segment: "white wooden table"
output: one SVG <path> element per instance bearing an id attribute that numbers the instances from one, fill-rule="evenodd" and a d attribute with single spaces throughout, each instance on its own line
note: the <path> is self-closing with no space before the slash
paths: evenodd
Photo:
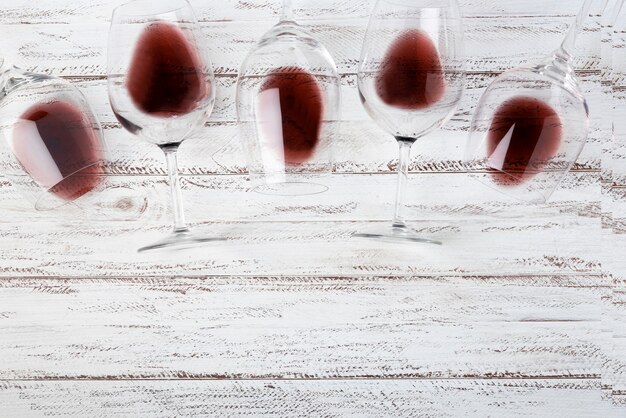
<path id="1" fill-rule="evenodd" d="M 180 148 L 184 196 L 191 225 L 229 237 L 228 242 L 199 251 L 166 256 L 137 255 L 136 248 L 166 233 L 170 219 L 164 161 L 158 148 L 133 139 L 114 119 L 106 97 L 106 42 L 110 12 L 121 0 L 3 0 L 0 6 L 0 45 L 21 67 L 70 79 L 89 97 L 102 124 L 111 151 L 106 196 L 89 207 L 50 213 L 35 213 L 4 178 L 0 186 L 0 417 L 78 416 L 295 416 L 624 417 L 626 333 L 618 328 L 626 306 L 623 258 L 625 246 L 626 151 L 610 144 L 610 84 L 602 84 L 601 29 L 590 23 L 581 39 L 579 64 L 593 115 L 592 134 L 580 160 L 548 205 L 527 207 L 476 184 L 461 164 L 468 124 L 480 93 L 499 71 L 543 57 L 558 45 L 581 0 L 464 0 L 468 62 L 468 89 L 458 112 L 446 128 L 423 139 L 414 149 L 409 204 L 415 227 L 446 242 L 442 248 L 406 247 L 352 239 L 350 233 L 389 218 L 395 185 L 396 144 L 365 115 L 357 96 L 355 70 L 371 2 L 351 0 L 295 0 L 296 16 L 329 48 L 342 75 L 345 123 L 329 192 L 316 196 L 276 198 L 250 192 L 235 125 L 234 89 L 238 68 L 248 50 L 279 17 L 278 0 L 192 0 L 210 42 L 219 82 L 218 102 L 208 125 Z M 626 85 L 618 70 L 615 85 Z M 613 45 L 624 41 L 619 30 Z"/>

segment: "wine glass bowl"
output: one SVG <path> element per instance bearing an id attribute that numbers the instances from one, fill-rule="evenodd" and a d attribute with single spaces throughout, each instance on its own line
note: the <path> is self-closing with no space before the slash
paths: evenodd
<path id="1" fill-rule="evenodd" d="M 184 214 L 176 156 L 179 145 L 195 130 L 203 126 L 215 103 L 214 74 L 207 44 L 190 4 L 185 0 L 135 0 L 116 8 L 113 13 L 109 34 L 107 67 L 110 104 L 116 117 L 124 128 L 142 140 L 158 145 L 164 153 L 167 162 L 174 220 L 174 230 L 162 240 L 139 249 L 143 251 L 159 249 L 181 249 L 208 242 L 223 240 L 222 238 L 193 234 L 186 225 Z"/>
<path id="2" fill-rule="evenodd" d="M 202 32 L 187 1 L 179 0 L 168 2 L 160 1 L 137 0 L 117 8 L 113 15 L 109 39 L 107 71 L 110 103 L 115 115 L 124 128 L 144 140 L 160 146 L 172 143 L 180 143 L 193 131 L 203 124 L 212 111 L 215 101 L 214 75 L 211 62 Z"/>
<path id="3" fill-rule="evenodd" d="M 79 90 L 67 81 L 51 76 L 26 72 L 14 67 L 5 67 L 0 73 L 0 152 L 3 164 L 3 172 L 23 196 L 39 210 L 51 210 L 94 194 L 104 187 L 106 149 L 100 125 L 88 102 Z M 0 68 L 3 61 L 0 57 Z"/>
<path id="4" fill-rule="evenodd" d="M 325 191 L 327 187 L 317 182 L 320 177 L 332 171 L 332 146 L 339 133 L 340 81 L 334 61 L 324 46 L 289 17 L 284 17 L 279 23 L 267 32 L 250 52 L 242 64 L 237 83 L 237 110 L 240 136 L 248 163 L 248 169 L 255 190 L 262 193 L 285 195 L 315 194 Z"/>
<path id="5" fill-rule="evenodd" d="M 579 156 L 586 142 L 589 123 L 589 115 L 586 102 L 570 65 L 561 58 L 555 57 L 555 61 L 534 67 L 522 68 L 507 71 L 494 80 L 480 99 L 472 120 L 465 158 L 471 172 L 489 173 L 487 177 L 479 175 L 475 177 L 485 184 L 517 199 L 531 203 L 545 203 Z"/>
<path id="6" fill-rule="evenodd" d="M 395 137 L 399 145 L 398 180 L 394 216 L 391 224 L 375 230 L 355 233 L 354 236 L 397 242 L 441 244 L 438 240 L 423 237 L 405 223 L 405 199 L 411 146 L 420 138 L 443 126 L 453 115 L 463 94 L 465 83 L 465 63 L 462 55 L 463 29 L 460 11 L 456 0 L 378 0 L 372 12 L 363 44 L 358 70 L 358 86 L 360 98 L 367 113 L 383 130 Z"/>
<path id="7" fill-rule="evenodd" d="M 384 7 L 384 3 L 375 10 L 371 18 L 358 70 L 358 86 L 360 98 L 368 114 L 383 129 L 395 137 L 418 139 L 443 126 L 454 113 L 463 94 L 465 78 L 464 63 L 460 51 L 462 43 L 462 21 L 457 7 L 423 8 L 390 1 L 392 7 Z"/>
<path id="8" fill-rule="evenodd" d="M 490 84 L 481 97 L 473 116 L 466 149 L 465 159 L 470 171 L 488 173 L 487 177 L 481 175 L 475 176 L 479 181 L 505 194 L 529 203 L 545 203 L 577 160 L 586 142 L 589 130 L 589 110 L 573 66 L 576 38 L 593 5 L 595 0 L 585 0 L 574 23 L 559 48 L 538 65 L 509 70 L 500 75 Z"/>

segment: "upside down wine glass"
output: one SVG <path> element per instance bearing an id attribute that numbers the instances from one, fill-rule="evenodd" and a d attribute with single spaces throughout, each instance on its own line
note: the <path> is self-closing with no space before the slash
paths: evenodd
<path id="1" fill-rule="evenodd" d="M 381 128 L 395 137 L 399 145 L 398 180 L 394 217 L 391 225 L 373 231 L 357 232 L 355 236 L 393 241 L 438 244 L 438 241 L 423 237 L 405 223 L 405 199 L 411 146 L 420 138 L 441 127 L 454 113 L 462 96 L 465 81 L 464 62 L 461 52 L 462 48 L 463 34 L 460 11 L 456 0 L 378 0 L 372 13 L 363 46 L 358 72 L 358 86 L 361 100 L 367 112 Z"/>
<path id="2" fill-rule="evenodd" d="M 214 76 L 206 41 L 189 3 L 185 0 L 136 0 L 114 9 L 109 36 L 108 55 L 108 82 L 110 102 L 116 117 L 124 128 L 141 139 L 157 145 L 164 153 L 167 161 L 174 216 L 174 230 L 160 241 L 139 249 L 141 251 L 165 248 L 181 248 L 216 240 L 221 238 L 198 236 L 191 233 L 185 222 L 177 165 L 176 153 L 181 143 L 196 129 L 202 126 L 213 108 L 215 100 Z"/>
<path id="3" fill-rule="evenodd" d="M 340 115 L 340 81 L 334 61 L 326 49 L 315 37 L 294 21 L 290 0 L 284 0 L 280 22 L 268 31 L 252 49 L 242 64 L 237 83 L 237 110 L 240 135 L 247 159 L 249 172 L 255 191 L 267 194 L 282 195 L 300 195 L 321 193 L 327 188 L 320 180 L 332 171 L 332 146 L 338 136 Z"/>
<path id="4" fill-rule="evenodd" d="M 573 68 L 573 54 L 577 36 L 594 3 L 602 3 L 597 0 L 586 0 L 562 44 L 543 62 L 534 66 L 509 70 L 497 77 L 484 92 L 475 111 L 470 130 L 465 159 L 470 169 L 488 175 L 477 174 L 476 178 L 481 182 L 505 194 L 529 203 L 545 203 L 576 161 L 586 142 L 589 129 L 589 110 Z"/>

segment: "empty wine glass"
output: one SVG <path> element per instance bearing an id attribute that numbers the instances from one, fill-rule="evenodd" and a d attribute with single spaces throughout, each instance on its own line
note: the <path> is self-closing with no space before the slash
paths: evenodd
<path id="1" fill-rule="evenodd" d="M 291 0 L 284 0 L 281 21 L 264 35 L 248 55 L 242 65 L 237 84 L 237 109 L 240 135 L 248 162 L 248 168 L 255 190 L 263 193 L 285 195 L 315 194 L 325 191 L 327 187 L 317 182 L 323 175 L 332 171 L 332 145 L 339 132 L 340 81 L 334 61 L 324 46 L 293 20 Z"/>
<path id="2" fill-rule="evenodd" d="M 99 123 L 82 93 L 70 83 L 60 78 L 24 71 L 11 65 L 0 55 L 0 157 L 3 172 L 21 194 L 39 210 L 50 210 L 78 200 L 83 200 L 104 188 L 106 151 Z"/>
<path id="3" fill-rule="evenodd" d="M 196 129 L 202 126 L 213 108 L 215 100 L 214 76 L 206 41 L 189 3 L 185 0 L 135 0 L 114 9 L 109 35 L 108 52 L 108 82 L 110 102 L 115 115 L 123 127 L 139 138 L 159 146 L 164 153 L 167 161 L 174 216 L 174 231 L 160 241 L 142 248 L 138 251 L 164 248 L 179 248 L 220 239 L 193 235 L 188 228 L 185 221 L 178 174 L 176 154 L 180 144 Z"/>
<path id="4" fill-rule="evenodd" d="M 561 46 L 542 63 L 535 66 L 506 71 L 494 80 L 482 95 L 473 117 L 465 158 L 470 170 L 489 173 L 489 178 L 478 176 L 478 180 L 506 194 L 530 203 L 544 203 L 549 198 L 580 155 L 588 136 L 589 124 L 588 107 L 573 68 L 573 54 L 576 38 L 595 0 L 586 0 Z"/>
<path id="5" fill-rule="evenodd" d="M 360 232 L 355 236 L 397 241 L 442 244 L 438 241 L 422 237 L 405 223 L 404 206 L 411 146 L 420 138 L 441 127 L 454 113 L 462 96 L 465 81 L 464 62 L 462 55 L 463 32 L 460 11 L 456 0 L 378 0 L 372 13 L 363 46 L 358 72 L 358 86 L 361 100 L 367 112 L 381 128 L 395 137 L 399 145 L 398 182 L 394 216 L 392 224 L 379 230 Z"/>

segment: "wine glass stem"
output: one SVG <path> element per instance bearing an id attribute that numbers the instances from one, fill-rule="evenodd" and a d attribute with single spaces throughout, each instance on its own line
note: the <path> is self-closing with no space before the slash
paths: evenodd
<path id="1" fill-rule="evenodd" d="M 560 48 L 571 55 L 574 52 L 577 38 L 578 35 L 582 29 L 585 22 L 588 19 L 591 7 L 594 1 L 595 0 L 585 0 L 574 22 L 571 26 Z"/>
<path id="2" fill-rule="evenodd" d="M 413 141 L 405 139 L 397 139 L 399 146 L 399 156 L 396 198 L 393 222 L 393 227 L 406 227 L 404 216 L 405 200 L 408 176 L 408 171 L 410 159 L 410 154 Z"/>
<path id="3" fill-rule="evenodd" d="M 293 21 L 293 13 L 292 0 L 283 0 L 282 9 L 282 11 L 280 21 Z"/>
<path id="4" fill-rule="evenodd" d="M 167 163 L 172 204 L 172 208 L 174 216 L 174 232 L 183 232 L 188 231 L 185 219 L 180 183 L 178 172 L 177 153 L 178 146 L 173 147 L 161 147 L 165 155 Z"/>

